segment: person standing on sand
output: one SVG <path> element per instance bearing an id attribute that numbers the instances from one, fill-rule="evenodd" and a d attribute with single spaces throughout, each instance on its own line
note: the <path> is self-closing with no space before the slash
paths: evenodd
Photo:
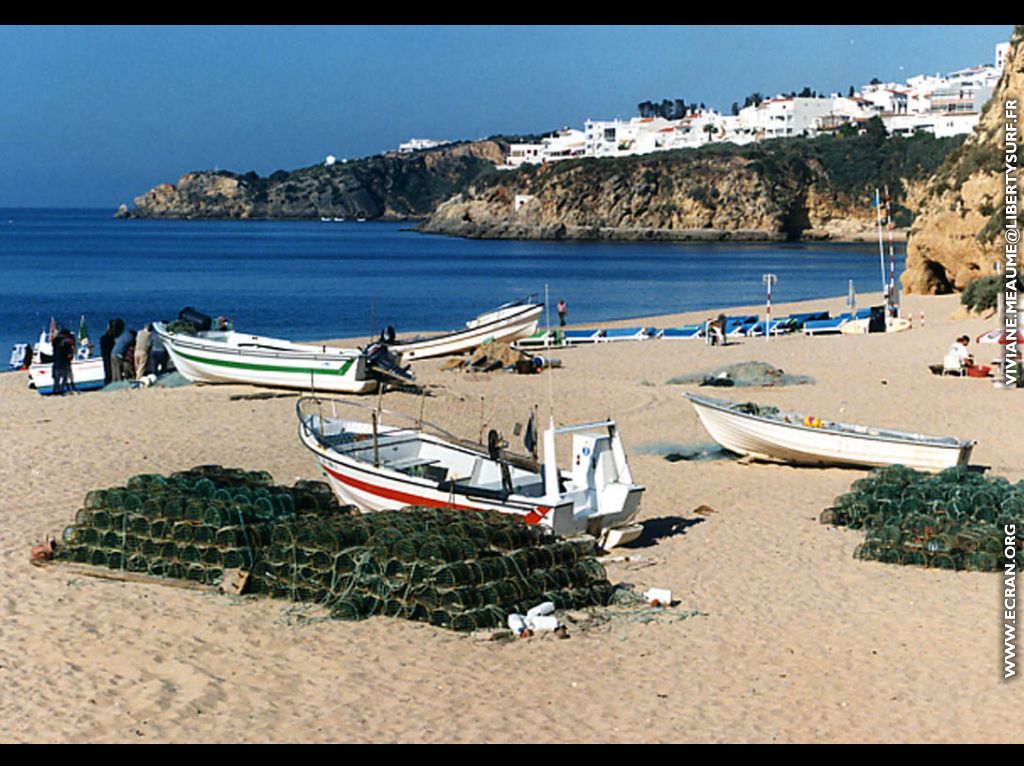
<path id="1" fill-rule="evenodd" d="M 113 321 L 112 331 L 115 336 L 115 342 L 111 352 L 111 367 L 112 381 L 117 382 L 123 380 L 123 368 L 122 366 L 125 353 L 131 338 L 125 326 L 124 320 L 118 318 Z"/>
<path id="2" fill-rule="evenodd" d="M 100 339 L 100 353 L 103 361 L 104 371 L 104 386 L 112 382 L 112 378 L 111 355 L 115 341 L 115 336 L 112 330 L 112 325 L 113 321 L 109 321 L 106 328 Z"/>
<path id="3" fill-rule="evenodd" d="M 727 317 L 724 313 L 720 313 L 717 319 L 718 342 L 721 347 L 727 345 L 727 338 L 726 334 L 727 322 Z"/>
<path id="4" fill-rule="evenodd" d="M 136 380 L 140 379 L 148 374 L 149 360 L 152 332 L 152 325 L 148 323 L 137 333 L 134 353 L 135 375 Z"/>
<path id="5" fill-rule="evenodd" d="M 167 369 L 168 354 L 166 350 L 159 334 L 152 333 L 150 343 L 150 369 L 152 373 L 158 376 L 164 373 Z M 147 327 L 152 328 L 151 324 Z"/>
<path id="6" fill-rule="evenodd" d="M 564 327 L 566 323 L 567 305 L 564 298 L 560 298 L 557 307 L 557 311 L 559 316 L 560 322 L 560 326 Z"/>
<path id="7" fill-rule="evenodd" d="M 56 336 L 52 343 L 52 349 L 53 355 L 52 362 L 53 394 L 62 394 L 73 389 L 73 382 L 71 378 L 71 369 L 75 348 L 73 335 L 67 329 L 62 329 Z"/>

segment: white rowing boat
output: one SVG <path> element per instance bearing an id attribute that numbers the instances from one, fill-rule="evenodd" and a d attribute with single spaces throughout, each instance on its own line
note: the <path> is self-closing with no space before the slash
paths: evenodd
<path id="1" fill-rule="evenodd" d="M 300 440 L 312 452 L 338 498 L 367 512 L 418 506 L 472 510 L 489 510 L 518 515 L 528 523 L 542 525 L 560 537 L 591 533 L 605 549 L 630 541 L 642 534 L 642 526 L 634 523 L 644 487 L 634 483 L 617 426 L 613 420 L 547 429 L 543 434 L 543 461 L 505 450 L 497 433 L 492 431 L 485 446 L 460 439 L 438 427 L 384 410 L 375 410 L 359 419 L 344 417 L 346 409 L 367 407 L 342 400 L 303 397 L 296 403 Z M 572 434 L 572 470 L 560 472 L 556 464 L 555 437 Z"/>
<path id="2" fill-rule="evenodd" d="M 429 337 L 395 341 L 393 337 L 393 329 L 388 329 L 389 333 L 386 342 L 389 350 L 398 357 L 403 364 L 413 360 L 424 359 L 457 354 L 472 350 L 489 341 L 501 341 L 510 342 L 531 336 L 536 331 L 544 304 L 526 301 L 517 301 L 503 305 L 494 310 L 482 314 L 467 322 L 465 329 Z"/>
<path id="3" fill-rule="evenodd" d="M 176 333 L 169 330 L 165 323 L 153 323 L 154 330 L 162 340 L 177 370 L 191 381 L 211 384 L 234 383 L 356 394 L 374 392 L 379 387 L 372 361 L 363 350 L 337 348 L 324 345 L 297 344 L 287 340 L 241 333 L 231 330 L 214 330 L 191 333 Z"/>
<path id="4" fill-rule="evenodd" d="M 730 451 L 755 458 L 807 465 L 830 465 L 875 467 L 899 464 L 926 471 L 936 471 L 968 462 L 976 441 L 942 437 L 829 421 L 751 403 L 735 403 L 683 393 L 693 405 L 704 427 L 714 440 Z"/>

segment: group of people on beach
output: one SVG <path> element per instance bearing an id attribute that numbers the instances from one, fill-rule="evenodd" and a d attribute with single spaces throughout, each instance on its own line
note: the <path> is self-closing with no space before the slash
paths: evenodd
<path id="1" fill-rule="evenodd" d="M 168 369 L 168 354 L 159 336 L 153 332 L 152 323 L 147 323 L 140 329 L 127 329 L 124 319 L 116 318 L 109 322 L 100 340 L 100 351 L 104 366 L 104 385 L 119 381 L 139 380 L 148 375 L 160 375 Z"/>

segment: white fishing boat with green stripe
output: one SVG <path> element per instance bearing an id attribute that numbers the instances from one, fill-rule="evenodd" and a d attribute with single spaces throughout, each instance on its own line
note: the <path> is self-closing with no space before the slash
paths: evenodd
<path id="1" fill-rule="evenodd" d="M 190 333 L 171 332 L 164 323 L 153 323 L 154 330 L 162 340 L 177 370 L 193 382 L 216 384 L 232 383 L 329 392 L 360 394 L 376 391 L 379 382 L 369 367 L 367 354 L 361 349 L 345 349 L 321 345 L 297 344 L 287 340 L 241 333 L 231 330 L 213 330 Z"/>

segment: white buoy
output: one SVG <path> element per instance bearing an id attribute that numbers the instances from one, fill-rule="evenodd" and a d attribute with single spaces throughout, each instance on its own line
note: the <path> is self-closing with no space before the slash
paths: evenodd
<path id="1" fill-rule="evenodd" d="M 552 614 L 555 610 L 555 606 L 553 602 L 547 601 L 539 604 L 529 609 L 526 615 L 528 618 Z"/>
<path id="2" fill-rule="evenodd" d="M 670 606 L 672 602 L 672 594 L 670 589 L 652 588 L 643 593 L 646 600 L 650 603 L 665 606 Z"/>
<path id="3" fill-rule="evenodd" d="M 516 635 L 520 635 L 527 627 L 526 623 L 522 615 L 513 613 L 508 616 L 507 622 L 509 629 L 513 631 Z"/>
<path id="4" fill-rule="evenodd" d="M 526 617 L 527 626 L 532 630 L 536 632 L 547 631 L 553 632 L 559 628 L 560 624 L 556 617 L 549 615 L 535 615 Z"/>

